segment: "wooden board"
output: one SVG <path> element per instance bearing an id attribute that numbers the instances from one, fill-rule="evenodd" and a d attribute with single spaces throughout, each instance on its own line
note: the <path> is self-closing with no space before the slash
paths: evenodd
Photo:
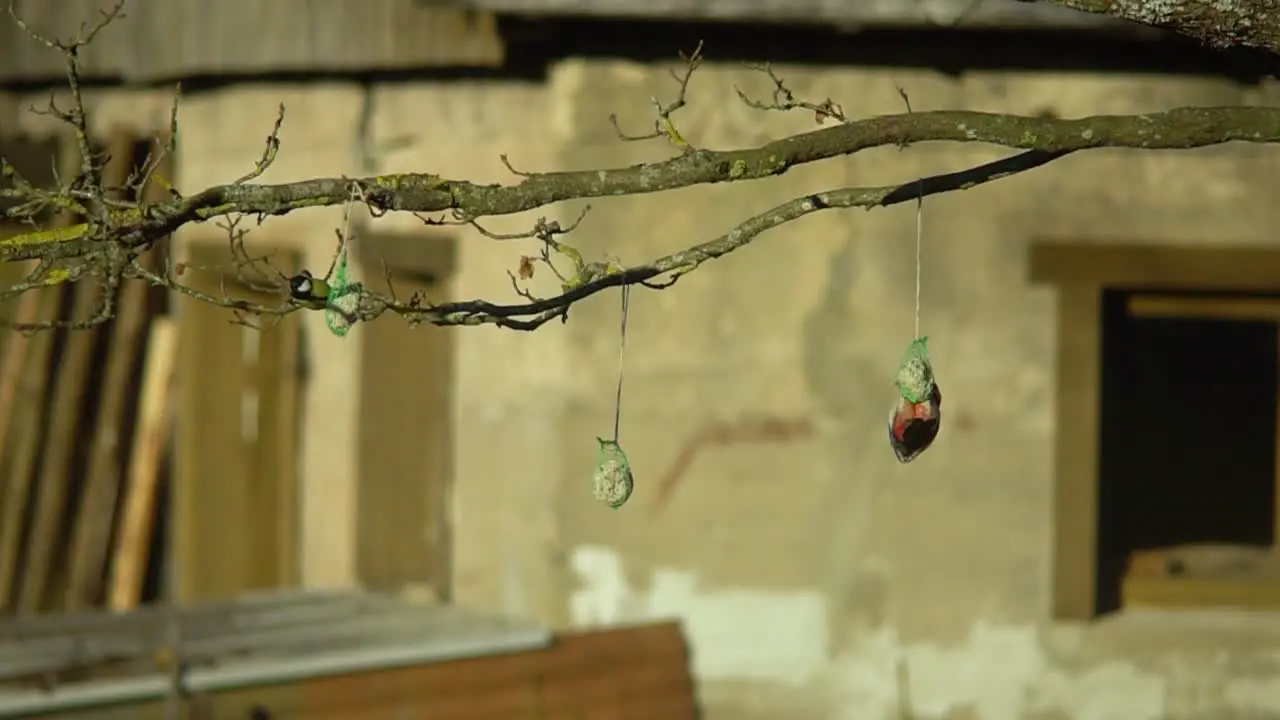
<path id="1" fill-rule="evenodd" d="M 297 314 L 285 318 L 277 325 L 262 330 L 258 336 L 258 351 L 251 379 L 257 399 L 257 437 L 252 448 L 253 481 L 248 488 L 246 527 L 250 550 L 259 561 L 249 567 L 248 587 L 271 587 L 294 584 L 298 580 L 300 565 L 298 556 L 298 455 L 300 448 L 300 376 L 301 326 Z"/>
<path id="2" fill-rule="evenodd" d="M 188 668 L 179 679 L 189 697 L 221 697 L 246 689 L 263 698 L 263 686 L 284 683 L 296 685 L 348 675 L 538 650 L 548 646 L 552 634 L 536 624 L 354 592 L 296 591 L 243 596 L 232 601 L 177 608 L 150 606 L 126 613 L 53 614 L 0 622 L 0 717 L 33 717 L 58 708 L 72 709 L 72 717 L 87 718 L 94 705 L 148 703 L 166 691 L 165 676 L 174 659 Z M 610 632 L 614 655 L 636 648 L 633 642 L 620 649 L 617 639 L 633 631 Z M 54 691 L 31 687 L 35 678 Z M 244 717 L 225 714 L 219 702 L 217 717 Z"/>
<path id="3" fill-rule="evenodd" d="M 1037 242 L 1030 247 L 1029 275 L 1032 282 L 1044 282 L 1130 288 L 1175 288 L 1280 291 L 1280 250 L 1266 247 L 1225 247 L 1170 245 L 1137 245 L 1099 240 L 1091 243 Z"/>
<path id="4" fill-rule="evenodd" d="M 26 336 L 12 334 L 6 351 L 14 353 L 5 359 L 5 372 L 14 369 L 20 373 L 14 392 L 12 409 L 6 413 L 18 418 L 10 436 L 4 433 L 6 482 L 0 508 L 0 602 L 7 611 L 15 610 L 22 571 L 22 554 L 24 549 L 27 511 L 45 434 L 48 414 L 46 390 L 57 332 L 45 331 Z M 63 302 L 64 288 L 58 287 L 23 295 L 18 313 L 30 320 L 58 318 Z M 56 167 L 59 177 L 72 177 L 79 167 L 78 148 L 74 137 L 68 133 L 60 136 L 52 146 L 56 155 Z M 66 213 L 53 217 L 52 226 L 65 226 L 76 219 Z"/>
<path id="5" fill-rule="evenodd" d="M 1280 299 L 1261 297 L 1219 297 L 1134 294 L 1127 299 L 1127 313 L 1136 318 L 1173 318 L 1241 321 L 1248 322 L 1280 322 Z"/>
<path id="6" fill-rule="evenodd" d="M 1207 607 L 1273 611 L 1280 608 L 1280 578 L 1257 579 L 1198 578 L 1194 577 L 1155 577 L 1140 575 L 1124 577 L 1121 588 L 1122 603 L 1125 608 L 1202 609 Z"/>
<path id="7" fill-rule="evenodd" d="M 506 51 L 492 15 L 471 9 L 441 6 L 416 0 L 329 0 L 323 12 L 317 12 L 308 0 L 238 0 L 210 3 L 187 0 L 129 0 L 122 15 L 81 52 L 84 79 L 106 77 L 153 82 L 197 75 L 269 74 L 287 72 L 353 72 L 430 67 L 492 67 L 502 63 Z M 66 76 L 61 56 L 27 37 L 13 22 L 0 22 L 0 80 L 51 80 L 64 85 Z M 17 0 L 16 11 L 42 33 L 64 38 L 74 37 L 82 23 L 93 22 L 106 4 L 97 0 Z M 264 117 L 263 133 L 271 123 Z"/>
<path id="8" fill-rule="evenodd" d="M 1079 12 L 1046 3 L 991 2 L 975 3 L 971 0 L 933 0 L 928 3 L 904 2 L 900 0 L 681 0 L 649 0 L 642 2 L 627 0 L 464 0 L 466 5 L 498 12 L 543 16 L 558 15 L 682 20 L 703 19 L 726 21 L 826 23 L 847 23 L 862 27 L 948 27 L 958 22 L 966 27 L 1041 28 L 1067 29 L 1101 27 L 1134 31 L 1140 28 L 1104 15 Z"/>
<path id="9" fill-rule="evenodd" d="M 148 284 L 138 280 L 126 281 L 118 291 L 115 317 L 107 330 L 110 343 L 99 380 L 101 388 L 84 483 L 81 488 L 76 518 L 72 529 L 67 586 L 62 606 L 71 610 L 89 608 L 99 602 L 124 467 L 124 452 L 129 440 L 126 422 L 134 394 L 134 381 L 141 356 L 148 315 Z M 116 134 L 109 150 L 115 163 L 113 182 L 119 182 L 127 172 L 121 168 L 131 166 L 135 138 L 130 134 Z"/>
<path id="10" fill-rule="evenodd" d="M 31 344 L 28 337 L 16 332 L 7 332 L 8 338 L 5 344 L 0 362 L 0 458 L 7 456 L 5 444 L 8 437 L 23 371 Z M 40 319 L 40 294 L 36 292 L 27 292 L 20 297 L 13 319 L 16 323 L 33 323 Z M 34 263 L 26 266 L 27 271 L 34 268 Z"/>
<path id="11" fill-rule="evenodd" d="M 298 420 L 298 362 L 300 326 L 296 315 L 262 331 L 233 324 L 234 315 L 227 309 L 181 297 L 179 301 L 178 424 L 171 516 L 176 597 L 183 602 L 224 598 L 245 590 L 289 585 L 297 578 L 296 528 Z M 227 272 L 225 289 L 217 273 L 189 273 L 190 281 L 219 296 L 223 292 L 269 304 L 280 303 L 280 297 L 265 297 L 238 285 L 232 273 Z M 193 248 L 192 268 L 225 266 L 230 260 L 226 246 L 202 245 Z"/>
<path id="12" fill-rule="evenodd" d="M 17 606 L 16 592 L 20 583 L 22 551 L 24 547 L 25 519 L 46 426 L 47 410 L 45 392 L 56 336 L 54 332 L 40 332 L 13 341 L 27 344 L 26 362 L 15 402 L 14 413 L 17 419 L 12 439 L 7 443 L 10 453 L 3 499 L 0 503 L 0 597 L 6 610 L 13 611 Z M 37 317 L 51 319 L 57 316 L 62 300 L 61 288 L 36 294 L 38 299 Z"/>
<path id="13" fill-rule="evenodd" d="M 359 475 L 356 494 L 356 574 L 363 587 L 390 592 L 411 584 L 428 586 L 443 598 L 449 595 L 450 532 L 447 506 L 452 472 L 451 393 L 454 330 L 429 326 L 412 328 L 398 318 L 388 316 L 357 328 L 363 361 L 359 387 L 358 456 Z M 438 298 L 441 285 L 403 274 L 394 276 L 396 292 L 405 296 L 420 289 Z"/>
<path id="14" fill-rule="evenodd" d="M 41 450 L 41 463 L 34 501 L 35 507 L 21 579 L 17 608 L 19 613 L 33 613 L 46 608 L 52 600 L 53 584 L 58 581 L 57 565 L 62 558 L 65 511 L 78 452 L 77 436 L 86 425 L 83 410 L 83 400 L 89 384 L 96 330 L 67 332 L 54 375 L 54 385 L 48 431 Z M 72 316 L 78 318 L 91 317 L 100 302 L 97 283 L 83 282 L 70 288 Z"/>
<path id="15" fill-rule="evenodd" d="M 149 557 L 160 467 L 171 432 L 175 366 L 177 351 L 177 330 L 172 320 L 158 317 L 152 324 L 148 342 L 138 416 L 129 463 L 129 473 L 116 536 L 108 601 L 108 608 L 117 612 L 133 609 L 138 603 Z"/>
<path id="16" fill-rule="evenodd" d="M 79 484 L 73 474 L 78 471 L 86 450 L 78 440 L 92 426 L 87 412 L 86 398 L 95 373 L 92 363 L 97 344 L 107 331 L 100 326 L 90 329 L 63 331 L 64 341 L 58 357 L 49 427 L 42 451 L 40 472 L 35 501 L 35 509 L 19 592 L 18 611 L 24 613 L 35 612 L 49 603 L 60 606 L 65 597 L 57 597 L 57 583 L 70 581 L 64 561 L 71 560 L 64 535 L 76 529 L 64 527 L 69 500 Z M 86 320 L 98 312 L 106 289 L 95 279 L 86 279 L 69 286 L 72 321 Z M 102 181 L 109 187 L 123 187 L 132 167 L 132 139 L 119 134 L 113 141 Z M 78 157 L 77 151 L 64 150 L 66 157 Z"/>
<path id="17" fill-rule="evenodd" d="M 174 600 L 184 603 L 225 598 L 245 589 L 241 568 L 247 557 L 245 506 L 250 479 L 243 430 L 243 392 L 246 376 L 242 345 L 244 328 L 231 324 L 232 316 L 228 310 L 183 297 L 175 303 L 179 325 L 177 380 L 179 388 L 174 477 L 170 521 L 172 544 L 170 571 L 174 573 Z M 215 265 L 225 260 L 221 253 L 201 247 L 193 249 L 192 265 Z"/>
<path id="18" fill-rule="evenodd" d="M 1067 285 L 1059 288 L 1058 343 L 1057 429 L 1055 455 L 1053 590 L 1053 617 L 1060 619 L 1088 619 L 1095 615 L 1095 593 L 1097 586 L 1098 459 L 1099 443 L 1097 430 L 1100 416 L 1101 352 L 1101 288 L 1089 285 Z"/>

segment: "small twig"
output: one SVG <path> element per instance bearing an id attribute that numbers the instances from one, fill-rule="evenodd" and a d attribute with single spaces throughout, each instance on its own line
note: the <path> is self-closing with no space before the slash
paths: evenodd
<path id="1" fill-rule="evenodd" d="M 499 155 L 499 159 L 509 172 L 520 177 L 529 177 L 533 175 L 532 173 L 524 172 L 516 169 L 509 160 L 508 156 L 504 153 Z"/>
<path id="2" fill-rule="evenodd" d="M 146 191 L 159 168 L 165 159 L 175 154 L 178 135 L 178 113 L 182 90 L 180 82 L 175 85 L 174 96 L 171 107 L 168 133 L 162 143 L 158 137 L 155 142 L 155 147 L 144 163 L 135 187 L 135 191 L 140 207 L 145 203 Z M 165 180 L 165 190 L 171 195 L 177 194 L 172 186 Z"/>
<path id="3" fill-rule="evenodd" d="M 683 51 L 680 56 L 684 64 L 684 72 L 670 71 L 672 78 L 676 81 L 678 88 L 677 96 L 671 103 L 664 105 L 654 96 L 650 100 L 655 109 L 654 132 L 642 135 L 630 135 L 622 130 L 616 114 L 610 114 L 609 119 L 617 135 L 621 140 L 630 142 L 647 140 L 663 137 L 687 154 L 696 150 L 679 132 L 672 119 L 672 115 L 686 105 L 688 86 L 692 76 L 702 62 L 703 42 L 699 41 L 693 52 L 686 55 Z"/>
<path id="4" fill-rule="evenodd" d="M 751 108 L 767 111 L 787 111 L 801 109 L 813 112 L 816 124 L 822 124 L 829 118 L 842 123 L 847 121 L 842 107 L 829 98 L 820 103 L 798 100 L 782 78 L 776 74 L 769 63 L 748 64 L 749 69 L 765 74 L 773 83 L 772 98 L 769 103 L 753 100 L 735 84 L 734 89 L 739 98 Z"/>
<path id="5" fill-rule="evenodd" d="M 538 217 L 532 230 L 516 233 L 496 233 L 488 230 L 482 226 L 475 220 L 462 217 L 459 221 L 470 225 L 487 238 L 501 241 L 505 241 L 537 238 L 544 241 L 549 238 L 575 231 L 591 209 L 591 205 L 587 204 L 574 221 L 567 226 L 563 227 L 555 220 L 549 221 L 544 217 Z"/>
<path id="6" fill-rule="evenodd" d="M 269 168 L 276 158 L 280 145 L 279 134 L 285 115 L 285 107 L 282 102 L 278 107 L 277 115 L 271 132 L 266 139 L 263 154 L 256 163 L 253 170 L 234 181 L 232 185 L 242 185 L 258 178 Z"/>
<path id="7" fill-rule="evenodd" d="M 388 294 L 392 302 L 395 303 L 398 301 L 391 270 L 384 256 L 380 260 L 383 277 L 388 290 Z"/>
<path id="8" fill-rule="evenodd" d="M 905 89 L 900 86 L 895 86 L 897 91 L 905 106 L 907 114 L 910 115 L 914 113 L 909 96 Z M 900 151 L 908 147 L 910 143 L 905 141 L 897 143 Z"/>
<path id="9" fill-rule="evenodd" d="M 15 0 L 10 0 L 8 10 L 10 17 L 24 33 L 34 40 L 52 49 L 58 50 L 64 57 L 67 78 L 72 100 L 72 108 L 68 111 L 59 110 L 51 98 L 48 113 L 72 125 L 81 157 L 81 182 L 92 188 L 101 188 L 100 165 L 96 163 L 87 128 L 87 119 L 83 100 L 79 56 L 80 49 L 92 42 L 99 32 L 118 17 L 123 17 L 122 11 L 124 0 L 120 0 L 109 9 L 99 11 L 100 18 L 93 24 L 83 23 L 76 38 L 68 41 L 45 36 L 32 29 L 17 13 Z"/>

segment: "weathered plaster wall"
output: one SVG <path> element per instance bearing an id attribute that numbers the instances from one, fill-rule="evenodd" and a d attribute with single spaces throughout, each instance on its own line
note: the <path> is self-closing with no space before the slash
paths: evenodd
<path id="1" fill-rule="evenodd" d="M 564 619 L 579 624 L 677 613 L 687 620 L 705 698 L 718 717 L 889 717 L 904 696 L 919 716 L 1120 718 L 1280 713 L 1280 658 L 1273 651 L 1274 619 L 1126 618 L 1088 628 L 1055 627 L 1047 622 L 1053 357 L 1052 292 L 1025 282 L 1026 243 L 1035 236 L 1163 242 L 1268 243 L 1275 212 L 1267 198 L 1279 154 L 1254 147 L 1155 156 L 1121 152 L 1082 155 L 1022 177 L 926 201 L 923 315 L 950 408 L 947 429 L 931 453 L 907 468 L 895 463 L 882 438 L 893 370 L 911 330 L 913 207 L 847 212 L 802 220 L 691 276 L 672 292 L 634 296 L 623 435 L 643 485 L 633 504 L 620 514 L 594 509 L 584 484 L 593 460 L 592 436 L 609 428 L 616 347 L 616 299 L 593 300 L 565 327 L 581 383 L 595 386 L 595 395 L 572 401 L 563 421 L 562 455 L 577 471 L 546 490 L 557 499 L 562 552 L 547 556 L 548 572 L 563 572 L 571 590 Z M 923 73 L 855 71 L 810 73 L 787 71 L 798 92 L 837 98 L 854 114 L 893 112 L 902 107 L 895 83 L 908 89 L 916 108 L 963 108 L 1075 115 L 1242 102 L 1242 90 L 1212 81 L 977 75 L 954 81 Z M 616 251 L 630 261 L 721 232 L 738 218 L 805 191 L 834 186 L 887 183 L 991 160 L 1000 153 L 987 148 L 924 145 L 904 151 L 886 148 L 796 171 L 774 181 L 601 204 L 586 232 L 604 238 L 635 237 Z M 662 75 L 618 67 L 563 67 L 557 78 L 574 88 L 578 147 L 565 152 L 564 164 L 634 163 L 663 149 L 617 145 L 602 118 L 610 111 L 639 120 Z M 718 68 L 696 80 L 694 108 L 681 127 L 696 142 L 722 147 L 747 145 L 806 127 L 811 119 L 761 116 L 734 101 L 732 68 Z M 811 421 L 813 434 L 779 442 L 748 442 L 708 448 L 693 461 L 664 505 L 657 487 L 674 476 L 679 449 L 710 425 L 747 416 Z M 902 693 L 895 678 L 904 662 L 909 688 Z"/>
<path id="2" fill-rule="evenodd" d="M 572 626 L 674 615 L 685 619 L 710 718 L 820 717 L 887 718 L 905 702 L 919 717 L 1052 718 L 1262 717 L 1280 715 L 1280 625 L 1274 617 L 1130 615 L 1085 627 L 1048 622 L 1054 294 L 1025 282 L 1026 244 L 1033 236 L 1159 242 L 1266 243 L 1280 216 L 1271 192 L 1279 176 L 1276 149 L 1233 147 L 1183 153 L 1090 152 L 1025 175 L 925 202 L 923 322 L 947 396 L 947 426 L 934 448 L 909 467 L 897 465 L 883 440 L 892 372 L 912 329 L 914 207 L 825 213 L 791 224 L 682 280 L 674 290 L 633 294 L 622 432 L 640 483 L 637 495 L 620 513 L 599 507 L 588 497 L 595 437 L 610 431 L 617 356 L 618 294 L 586 300 L 568 322 L 529 335 L 474 328 L 459 334 L 456 399 L 455 594 L 462 603 Z M 661 143 L 620 144 L 606 118 L 612 111 L 637 132 L 648 126 L 648 97 L 669 92 L 664 69 L 621 63 L 565 62 L 545 84 L 469 83 L 384 87 L 376 93 L 375 133 L 380 141 L 411 140 L 382 157 L 386 170 L 427 170 L 484 182 L 511 182 L 497 155 L 529 170 L 599 167 L 666 157 Z M 737 220 L 804 192 L 848 185 L 889 183 L 994 159 L 1002 151 L 976 146 L 925 145 L 873 150 L 754 183 L 600 201 L 573 240 L 587 252 L 636 261 L 724 232 Z M 963 108 L 1077 115 L 1271 99 L 1272 93 L 1209 80 L 983 73 L 954 80 L 924 72 L 780 68 L 797 92 L 838 99 L 853 116 L 899 111 L 901 84 L 917 109 Z M 280 100 L 289 107 L 280 157 L 266 181 L 352 172 L 359 90 L 335 87 L 255 87 L 186 99 L 179 184 L 186 189 L 232 179 L 252 164 Z M 352 429 L 333 422 L 355 401 L 345 393 L 360 365 L 352 344 L 331 339 L 315 318 L 311 342 L 317 355 L 309 418 L 304 465 L 306 580 L 319 586 L 352 582 Z M 707 65 L 695 80 L 681 129 L 695 144 L 735 148 L 811 127 L 812 118 L 752 112 L 734 98 L 733 83 L 767 89 L 737 67 Z M 525 248 L 461 234 L 456 296 L 507 297 L 506 272 Z M 314 210 L 267 223 L 254 240 L 298 244 L 318 266 L 328 261 L 337 212 Z M 493 221 L 494 229 L 525 227 L 540 214 L 569 220 L 582 205 L 575 204 Z M 701 447 L 681 469 L 680 455 L 710 433 L 731 441 Z M 389 221 L 415 231 L 415 219 Z"/>

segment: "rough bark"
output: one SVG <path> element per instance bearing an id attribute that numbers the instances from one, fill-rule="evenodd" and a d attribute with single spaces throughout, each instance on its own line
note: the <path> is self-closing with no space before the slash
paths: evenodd
<path id="1" fill-rule="evenodd" d="M 874 147 L 935 141 L 976 142 L 1018 149 L 1062 153 L 1097 148 L 1190 149 L 1234 141 L 1280 143 L 1280 108 L 1246 107 L 1190 107 L 1137 116 L 1092 116 L 1073 120 L 960 111 L 915 112 L 858 120 L 777 140 L 755 148 L 729 151 L 693 150 L 664 161 L 619 168 L 525 174 L 519 182 L 508 185 L 482 185 L 428 173 L 410 173 L 357 178 L 320 178 L 277 185 L 244 183 L 211 187 L 194 195 L 147 208 L 145 213 L 122 214 L 108 227 L 81 225 L 69 231 L 24 233 L 0 242 L 0 262 L 56 256 L 62 259 L 81 257 L 104 239 L 139 245 L 171 233 L 183 225 L 229 214 L 280 215 L 304 208 L 337 205 L 349 200 L 353 183 L 358 184 L 375 210 L 428 212 L 457 211 L 471 218 L 519 213 L 565 200 L 644 194 L 713 183 L 747 181 L 784 173 L 791 167 L 853 153 Z"/>
<path id="2" fill-rule="evenodd" d="M 1047 0 L 1056 4 L 1080 11 L 1110 16 L 1146 25 L 1170 30 L 1196 39 L 1209 46 L 1221 49 L 1232 47 L 1250 47 L 1280 53 L 1280 0 Z"/>
<path id="3" fill-rule="evenodd" d="M 89 145 L 84 107 L 79 90 L 79 51 L 121 11 L 118 4 L 73 41 L 46 39 L 13 17 L 32 39 L 64 54 L 73 107 L 46 110 L 72 127 L 83 158 L 81 175 L 55 190 L 32 187 L 9 166 L 0 164 L 0 195 L 19 203 L 5 213 L 13 220 L 32 222 L 37 229 L 0 241 L 0 262 L 39 260 L 38 267 L 22 282 L 0 290 L 0 300 L 43 286 L 98 278 L 107 289 L 100 311 L 88 320 L 58 321 L 56 327 L 83 327 L 112 317 L 111 294 L 123 279 L 144 280 L 239 312 L 276 315 L 304 309 L 331 309 L 326 300 L 295 296 L 276 309 L 202 293 L 180 282 L 180 267 L 156 274 L 138 262 L 139 253 L 185 225 L 248 216 L 262 219 L 311 207 L 366 204 L 372 212 L 445 213 L 434 221 L 472 225 L 482 238 L 540 240 L 541 259 L 561 280 L 561 292 L 553 297 L 535 298 L 511 276 L 516 303 L 497 303 L 482 299 L 439 304 L 364 288 L 354 319 L 369 320 L 390 311 L 413 321 L 447 325 L 491 324 L 528 331 L 565 314 L 574 302 L 611 287 L 636 284 L 664 288 L 706 262 L 745 246 L 767 231 L 804 216 L 834 208 L 879 207 L 972 187 L 1038 167 L 1071 153 L 1099 148 L 1182 150 L 1231 142 L 1280 143 L 1280 107 L 1192 107 L 1134 116 L 1099 116 L 1065 119 L 956 111 L 911 112 L 860 119 L 848 118 L 834 101 L 810 102 L 795 97 L 770 68 L 762 68 L 777 85 L 771 103 L 741 97 L 751 108 L 809 112 L 833 125 L 742 150 L 697 149 L 681 136 L 671 116 L 684 105 L 688 80 L 702 58 L 697 50 L 686 58 L 675 101 L 658 107 L 654 133 L 640 137 L 621 136 L 619 141 L 657 139 L 674 147 L 671 158 L 627 167 L 529 173 L 512 169 L 512 183 L 485 185 L 425 172 L 353 178 L 331 177 L 280 184 L 256 182 L 281 149 L 278 136 L 283 108 L 256 168 L 233 183 L 182 193 L 174 188 L 163 203 L 114 202 Z M 853 154 L 869 148 L 934 141 L 985 143 L 1023 151 L 986 165 L 891 186 L 835 188 L 793 199 L 746 218 L 719 236 L 625 269 L 583 260 L 581 252 L 556 239 L 573 229 L 540 220 L 528 234 L 498 236 L 482 228 L 479 219 L 527 211 L 564 201 L 662 192 L 705 184 L 749 181 L 784 173 L 795 166 Z M 1280 47 L 1280 0 L 1050 0 L 1066 6 L 1174 29 L 1218 46 Z M 52 208 L 79 215 L 87 221 L 69 228 L 39 229 L 38 214 Z M 149 171 L 135 180 L 138 197 L 154 178 Z M 523 258 L 521 277 L 531 276 L 533 258 Z M 170 137 L 178 133 L 178 105 L 175 101 Z M 553 255 L 570 268 L 564 275 L 550 262 Z"/>

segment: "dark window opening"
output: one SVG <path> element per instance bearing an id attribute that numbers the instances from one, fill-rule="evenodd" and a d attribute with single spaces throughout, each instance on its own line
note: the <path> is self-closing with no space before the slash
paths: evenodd
<path id="1" fill-rule="evenodd" d="M 1269 547 L 1275 544 L 1277 345 L 1277 322 L 1261 320 L 1132 317 L 1127 310 L 1128 291 L 1105 291 L 1102 312 L 1102 368 L 1098 516 L 1097 611 L 1104 614 L 1121 607 L 1121 588 L 1128 558 L 1137 551 L 1193 544 Z"/>

